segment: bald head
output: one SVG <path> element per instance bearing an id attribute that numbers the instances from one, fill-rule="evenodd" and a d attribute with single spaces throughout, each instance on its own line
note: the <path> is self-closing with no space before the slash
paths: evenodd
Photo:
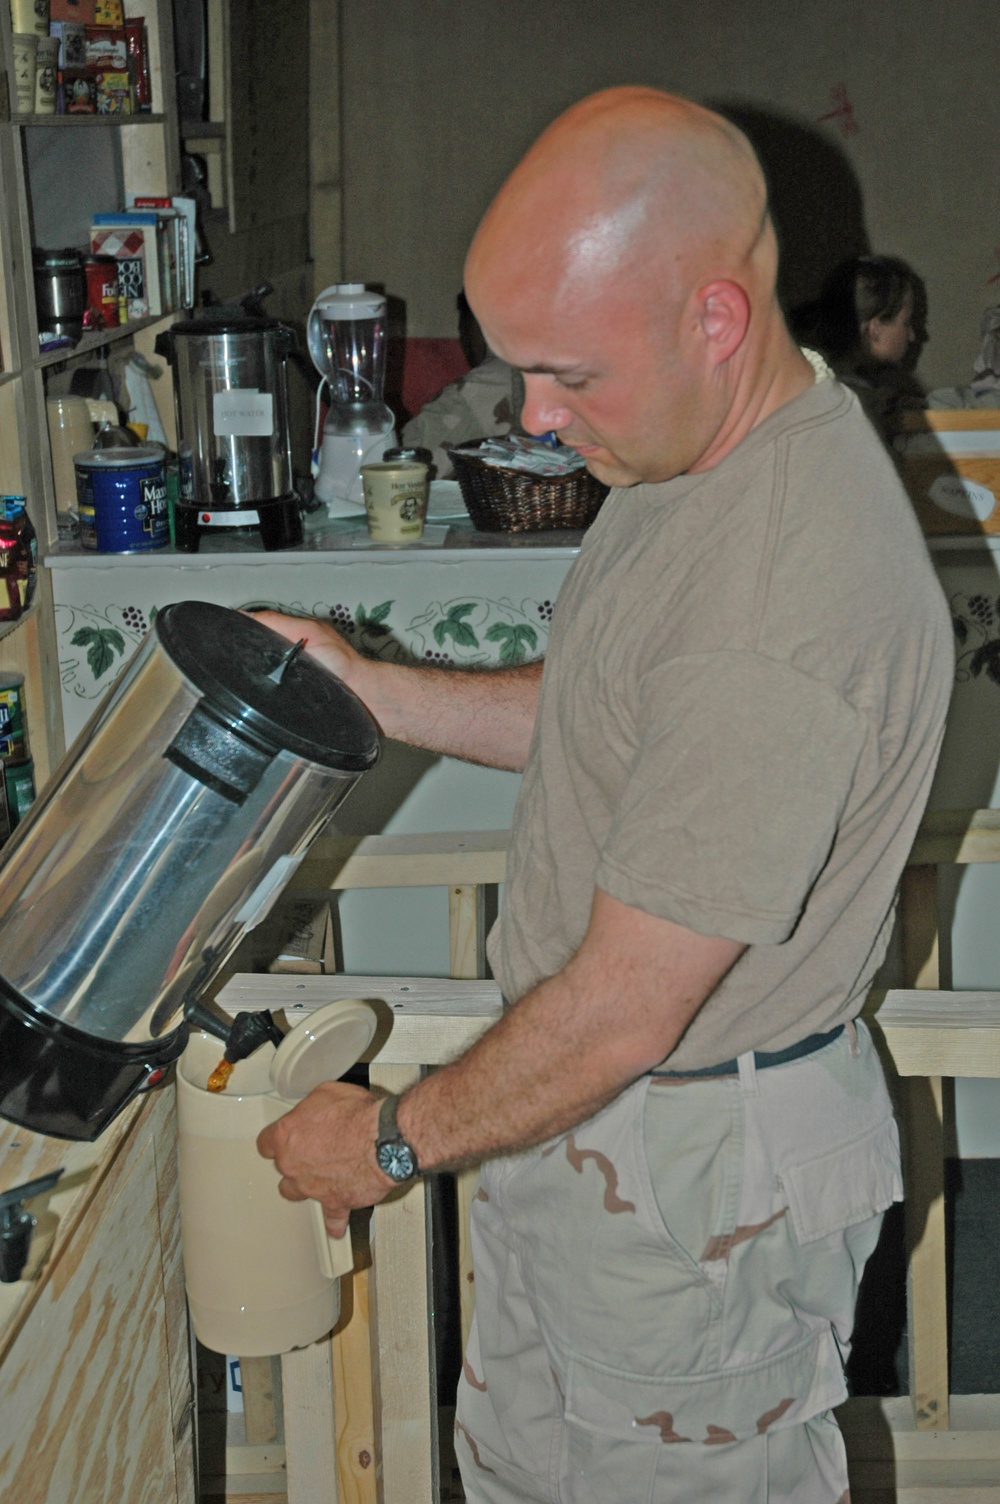
<path id="1" fill-rule="evenodd" d="M 555 429 L 601 479 L 620 484 L 662 479 L 717 463 L 755 424 L 810 383 L 813 374 L 788 337 L 776 300 L 777 251 L 762 171 L 749 142 L 729 121 L 691 102 L 645 87 L 609 89 L 585 99 L 556 119 L 524 157 L 490 206 L 473 241 L 466 263 L 466 291 L 492 349 L 525 372 L 527 396 L 522 418 L 530 433 Z"/>
<path id="2" fill-rule="evenodd" d="M 747 139 L 727 121 L 694 103 L 647 88 L 617 88 L 591 96 L 564 113 L 540 137 L 505 184 L 483 220 L 468 256 L 467 282 L 516 283 L 528 276 L 551 297 L 602 296 L 610 283 L 627 275 L 634 296 L 639 284 L 652 281 L 677 297 L 702 278 L 752 276 L 756 296 L 773 290 L 776 257 L 767 214 L 766 190 L 761 170 Z"/>

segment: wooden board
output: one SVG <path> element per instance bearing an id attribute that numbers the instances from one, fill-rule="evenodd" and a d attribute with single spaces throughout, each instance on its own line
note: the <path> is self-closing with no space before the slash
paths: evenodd
<path id="1" fill-rule="evenodd" d="M 341 1280 L 341 1313 L 333 1338 L 334 1405 L 341 1504 L 376 1504 L 378 1493 L 377 1445 L 375 1436 L 374 1399 L 371 1378 L 370 1325 L 370 1282 L 372 1278 L 368 1214 L 361 1212 L 352 1217 L 351 1235 L 356 1267 L 351 1277 Z"/>
<path id="2" fill-rule="evenodd" d="M 439 1064 L 451 1059 L 474 1042 L 502 1013 L 501 995 L 495 982 L 335 975 L 327 976 L 240 974 L 229 979 L 215 1001 L 231 1014 L 238 1011 L 283 1010 L 289 1023 L 337 998 L 362 997 L 379 1003 L 380 1025 L 366 1059 L 383 1064 Z"/>
<path id="3" fill-rule="evenodd" d="M 333 1407 L 332 1347 L 329 1336 L 308 1346 L 282 1355 L 281 1365 L 284 1411 L 287 1504 L 338 1504 L 339 1497 L 336 1440 Z"/>
<path id="4" fill-rule="evenodd" d="M 175 1467 L 174 1430 L 186 1422 L 175 1413 L 171 1392 L 171 1349 L 167 1337 L 169 1318 L 161 1261 L 153 1113 L 147 1131 L 136 1134 L 114 1162 L 70 1240 L 61 1246 L 26 1323 L 19 1330 L 0 1365 L 0 1497 L 22 1504 L 106 1504 L 110 1500 L 127 1500 L 129 1504 L 193 1504 L 194 1477 Z M 184 1406 L 190 1426 L 190 1403 Z"/>
<path id="5" fill-rule="evenodd" d="M 506 877 L 506 858 L 509 830 L 430 833 L 384 836 L 338 836 L 317 838 L 291 882 L 290 888 L 324 886 L 337 890 L 374 887 L 435 886 L 502 883 Z"/>
<path id="6" fill-rule="evenodd" d="M 926 814 L 921 824 L 909 860 L 910 866 L 946 863 L 959 865 L 1000 862 L 1000 809 L 939 810 Z"/>
<path id="7" fill-rule="evenodd" d="M 389 1504 L 437 1504 L 439 1493 L 439 1465 L 435 1360 L 429 1281 L 431 1243 L 429 1198 L 423 1181 L 419 1179 L 398 1196 L 391 1197 L 373 1210 L 373 1245 L 372 1360 L 376 1413 L 376 1431 L 381 1437 L 380 1467 L 381 1497 Z M 414 1066 L 387 1066 L 374 1062 L 371 1069 L 372 1084 L 389 1092 L 401 1092 L 420 1077 Z"/>
<path id="8" fill-rule="evenodd" d="M 897 1070 L 902 1076 L 1000 1077 L 1000 992 L 955 992 L 922 990 L 890 990 L 875 1017 L 892 1055 Z"/>

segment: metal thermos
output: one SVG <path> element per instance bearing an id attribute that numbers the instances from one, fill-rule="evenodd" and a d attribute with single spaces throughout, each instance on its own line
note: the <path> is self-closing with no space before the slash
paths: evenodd
<path id="1" fill-rule="evenodd" d="M 32 253 L 36 306 L 39 331 L 58 337 L 66 336 L 76 342 L 82 337 L 87 299 L 87 285 L 83 254 L 72 248 L 49 251 L 35 247 Z"/>
<path id="2" fill-rule="evenodd" d="M 139 1088 L 181 1052 L 187 1037 L 186 1017 L 246 931 L 262 920 L 328 816 L 379 755 L 378 730 L 360 701 L 332 674 L 252 617 L 201 601 L 163 607 L 145 643 L 8 845 L 0 872 L 0 1115 L 41 1132 L 72 1138 L 94 1138 Z"/>

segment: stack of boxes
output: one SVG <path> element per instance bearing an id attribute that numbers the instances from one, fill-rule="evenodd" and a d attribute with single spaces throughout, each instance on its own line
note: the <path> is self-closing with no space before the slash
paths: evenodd
<path id="1" fill-rule="evenodd" d="M 16 98 L 15 107 L 17 114 L 94 113 L 119 115 L 150 112 L 152 106 L 146 24 L 142 17 L 125 19 L 122 0 L 10 0 L 13 31 Z"/>

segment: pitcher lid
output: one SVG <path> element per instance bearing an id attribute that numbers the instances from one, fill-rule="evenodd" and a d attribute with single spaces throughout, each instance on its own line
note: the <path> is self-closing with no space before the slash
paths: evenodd
<path id="1" fill-rule="evenodd" d="M 352 998 L 336 1000 L 318 1009 L 291 1029 L 277 1049 L 270 1065 L 271 1082 L 275 1091 L 286 1100 L 299 1100 L 324 1082 L 338 1080 L 359 1060 L 373 1039 L 377 1024 L 377 1014 L 367 1001 Z"/>
<path id="2" fill-rule="evenodd" d="M 167 605 L 158 612 L 153 625 L 160 643 L 179 671 L 201 692 L 211 709 L 240 735 L 255 737 L 275 752 L 284 750 L 340 772 L 363 772 L 374 765 L 380 754 L 379 734 L 375 722 L 359 698 L 330 671 L 253 617 L 210 602 L 186 601 Z"/>

